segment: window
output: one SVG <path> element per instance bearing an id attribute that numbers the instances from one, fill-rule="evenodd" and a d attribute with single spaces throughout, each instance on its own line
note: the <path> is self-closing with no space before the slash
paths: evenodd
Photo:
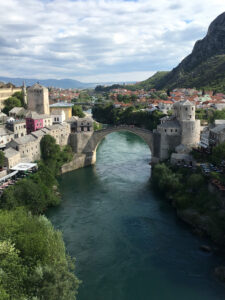
<path id="1" fill-rule="evenodd" d="M 185 110 L 187 111 L 188 110 L 186 106 Z"/>
<path id="2" fill-rule="evenodd" d="M 191 115 L 188 116 L 191 118 Z"/>
<path id="3" fill-rule="evenodd" d="M 171 132 L 173 132 L 173 129 L 171 129 Z"/>
<path id="4" fill-rule="evenodd" d="M 167 131 L 165 128 L 165 133 Z"/>

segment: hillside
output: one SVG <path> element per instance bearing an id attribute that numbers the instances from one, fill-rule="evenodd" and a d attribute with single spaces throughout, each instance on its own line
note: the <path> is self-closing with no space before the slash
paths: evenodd
<path id="1" fill-rule="evenodd" d="M 207 34 L 202 40 L 197 41 L 191 54 L 186 57 L 178 66 L 157 80 L 154 79 L 154 87 L 158 89 L 170 89 L 178 87 L 185 87 L 208 88 L 213 89 L 216 91 L 225 92 L 225 73 L 224 69 L 225 63 L 225 13 L 221 13 L 210 25 Z M 154 76 L 139 84 L 144 84 L 152 81 Z"/>
<path id="2" fill-rule="evenodd" d="M 4 83 L 10 82 L 16 86 L 22 86 L 24 80 L 27 86 L 30 86 L 38 82 L 43 85 L 47 87 L 53 87 L 66 89 L 69 88 L 79 88 L 81 89 L 93 87 L 95 86 L 95 84 L 87 83 L 83 83 L 79 81 L 70 79 L 59 79 L 61 80 L 53 79 L 47 79 L 43 80 L 39 79 L 19 78 L 0 77 L 0 81 L 6 82 Z"/>
<path id="3" fill-rule="evenodd" d="M 155 88 L 155 87 L 158 83 L 159 82 L 165 78 L 165 76 L 170 72 L 166 71 L 160 71 L 156 73 L 151 77 L 144 81 L 138 83 L 134 86 L 137 88 L 150 89 Z"/>

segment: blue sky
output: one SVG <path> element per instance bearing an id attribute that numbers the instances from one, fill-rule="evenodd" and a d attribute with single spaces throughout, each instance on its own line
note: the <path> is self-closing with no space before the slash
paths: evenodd
<path id="1" fill-rule="evenodd" d="M 86 82 L 119 81 L 139 81 L 147 78 L 159 70 L 169 70 L 176 66 L 186 55 L 190 53 L 196 40 L 203 38 L 211 21 L 221 13 L 225 11 L 225 0 L 141 0 L 137 1 L 121 0 L 36 0 L 1 0 L 0 33 L 0 75 L 12 77 L 49 78 L 71 78 Z"/>

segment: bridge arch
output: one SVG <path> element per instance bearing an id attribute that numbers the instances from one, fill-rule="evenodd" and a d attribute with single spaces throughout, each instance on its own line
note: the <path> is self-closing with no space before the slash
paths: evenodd
<path id="1" fill-rule="evenodd" d="M 105 129 L 99 130 L 94 132 L 90 140 L 89 141 L 88 149 L 92 152 L 93 160 L 93 164 L 96 160 L 96 151 L 98 146 L 104 137 L 111 133 L 115 132 L 119 132 L 126 131 L 133 133 L 142 138 L 148 146 L 151 152 L 151 153 L 153 157 L 153 134 L 151 131 L 144 129 L 131 125 L 121 125 L 117 126 L 108 127 Z"/>

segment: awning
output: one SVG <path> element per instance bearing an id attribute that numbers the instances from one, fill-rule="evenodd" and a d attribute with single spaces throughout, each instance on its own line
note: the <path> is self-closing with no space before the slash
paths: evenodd
<path id="1" fill-rule="evenodd" d="M 11 173 L 1 178 L 0 177 L 0 182 L 4 181 L 14 176 L 19 172 L 17 171 L 15 171 Z"/>
<path id="2" fill-rule="evenodd" d="M 18 171 L 27 171 L 35 167 L 37 167 L 37 163 L 20 163 L 18 164 L 12 168 L 11 169 L 11 170 Z"/>

